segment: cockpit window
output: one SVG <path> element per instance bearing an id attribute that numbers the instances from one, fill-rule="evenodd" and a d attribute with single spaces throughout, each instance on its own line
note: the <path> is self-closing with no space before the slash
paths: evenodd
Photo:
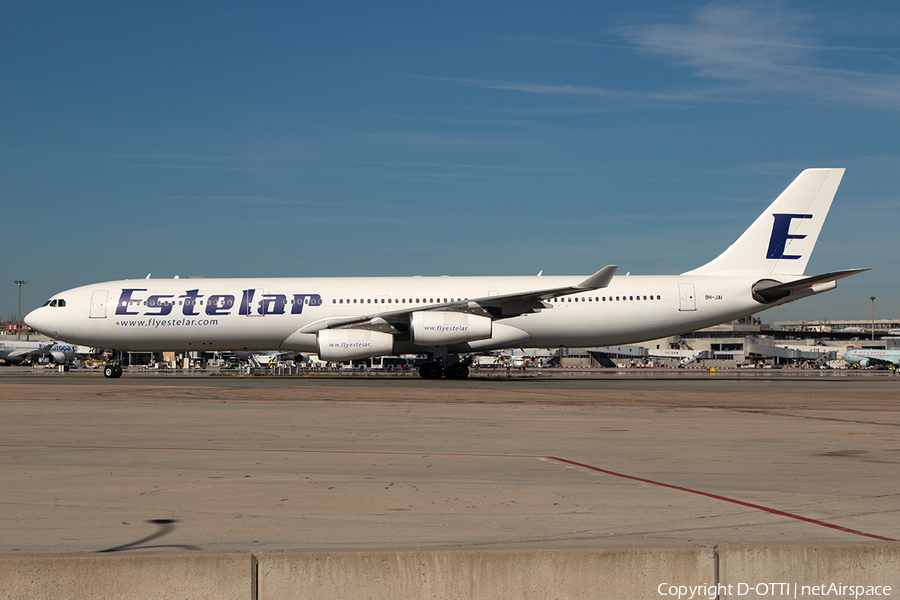
<path id="1" fill-rule="evenodd" d="M 66 305 L 66 301 L 63 299 L 59 299 L 58 302 L 57 306 L 60 307 L 65 307 Z"/>
<path id="2" fill-rule="evenodd" d="M 54 300 L 51 300 L 49 306 L 52 307 L 56 307 L 58 302 L 56 299 L 52 299 Z"/>
<path id="3" fill-rule="evenodd" d="M 48 300 L 41 306 L 44 307 L 45 307 L 49 305 L 51 301 L 49 300 Z"/>

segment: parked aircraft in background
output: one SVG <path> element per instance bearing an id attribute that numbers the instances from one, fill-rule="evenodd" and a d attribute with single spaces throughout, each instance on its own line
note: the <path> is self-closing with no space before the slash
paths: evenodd
<path id="1" fill-rule="evenodd" d="M 848 349 L 841 358 L 850 365 L 862 368 L 882 366 L 887 367 L 900 365 L 900 350 L 859 349 Z"/>
<path id="2" fill-rule="evenodd" d="M 422 378 L 466 378 L 469 369 L 459 355 L 512 347 L 590 347 L 625 344 L 671 336 L 728 321 L 836 288 L 837 280 L 867 269 L 853 269 L 806 277 L 804 271 L 842 177 L 844 169 L 810 169 L 802 172 L 730 247 L 709 263 L 677 276 L 614 276 L 617 266 L 606 266 L 590 276 L 301 278 L 192 279 L 137 279 L 94 284 L 60 292 L 24 318 L 27 325 L 49 336 L 100 347 L 138 351 L 282 350 L 317 353 L 321 360 L 339 362 L 391 354 L 428 354 L 433 358 L 419 368 Z M 115 368 L 106 370 L 107 376 L 116 376 Z"/>
<path id="3" fill-rule="evenodd" d="M 55 364 L 64 364 L 73 360 L 79 354 L 89 354 L 89 348 L 79 348 L 73 345 L 65 343 L 58 343 L 54 341 L 45 342 L 31 341 L 12 341 L 0 341 L 0 358 L 10 364 L 16 364 L 26 361 L 37 360 L 45 356 L 49 356 Z"/>

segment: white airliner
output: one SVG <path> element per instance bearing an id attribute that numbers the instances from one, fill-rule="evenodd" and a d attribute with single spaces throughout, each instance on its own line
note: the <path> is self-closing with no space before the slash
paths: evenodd
<path id="1" fill-rule="evenodd" d="M 458 355 L 511 347 L 589 347 L 621 345 L 683 333 L 738 318 L 835 288 L 837 280 L 867 269 L 851 269 L 806 278 L 803 273 L 843 174 L 844 169 L 812 169 L 804 171 L 727 250 L 709 263 L 677 276 L 613 276 L 618 267 L 609 265 L 588 277 L 566 276 L 181 279 L 147 279 L 112 281 L 60 292 L 24 318 L 29 326 L 47 335 L 90 346 L 136 351 L 285 350 L 317 353 L 321 360 L 337 362 L 391 354 L 424 353 L 433 357 L 419 369 L 423 378 L 465 378 L 469 369 Z M 104 372 L 113 377 L 122 371 L 111 368 Z"/>
<path id="2" fill-rule="evenodd" d="M 841 358 L 850 365 L 855 365 L 861 368 L 872 367 L 887 367 L 900 365 L 900 350 L 859 349 L 850 349 L 845 352 Z"/>
<path id="3" fill-rule="evenodd" d="M 47 355 L 57 364 L 64 364 L 73 360 L 77 354 L 85 354 L 89 352 L 89 348 L 78 348 L 70 344 L 54 342 L 22 341 L 11 340 L 9 341 L 0 341 L 0 358 L 10 364 L 16 364 L 30 360 L 34 360 Z"/>

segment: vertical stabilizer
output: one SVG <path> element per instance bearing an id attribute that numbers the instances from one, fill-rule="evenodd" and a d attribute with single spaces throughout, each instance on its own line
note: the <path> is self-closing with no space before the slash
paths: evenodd
<path id="1" fill-rule="evenodd" d="M 844 172 L 842 168 L 828 169 L 808 169 L 803 171 L 754 222 L 736 241 L 714 260 L 683 275 L 802 275 L 805 269 Z"/>

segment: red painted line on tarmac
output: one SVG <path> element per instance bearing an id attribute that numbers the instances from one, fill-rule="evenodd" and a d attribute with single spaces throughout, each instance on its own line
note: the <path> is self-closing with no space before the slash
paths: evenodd
<path id="1" fill-rule="evenodd" d="M 822 521 L 809 518 L 764 506 L 746 502 L 711 493 L 625 474 L 620 473 L 557 457 L 545 457 L 551 460 L 580 467 L 613 476 L 676 490 L 694 494 L 738 505 L 763 511 L 768 513 L 793 519 L 821 526 L 856 535 L 887 541 L 895 542 L 900 540 L 863 532 Z"/>
<path id="2" fill-rule="evenodd" d="M 259 449 L 225 448 L 126 446 L 73 445 L 50 445 L 0 444 L 0 448 L 36 448 L 59 449 L 114 450 L 192 451 L 217 452 L 295 453 L 304 454 L 333 454 L 399 456 L 427 456 L 546 459 L 583 468 L 608 475 L 693 494 L 750 508 L 855 535 L 886 541 L 895 542 L 899 540 L 860 531 L 768 507 L 702 491 L 621 473 L 558 457 L 549 456 L 514 454 L 464 453 L 438 453 L 416 452 L 316 450 L 290 449 Z"/>

